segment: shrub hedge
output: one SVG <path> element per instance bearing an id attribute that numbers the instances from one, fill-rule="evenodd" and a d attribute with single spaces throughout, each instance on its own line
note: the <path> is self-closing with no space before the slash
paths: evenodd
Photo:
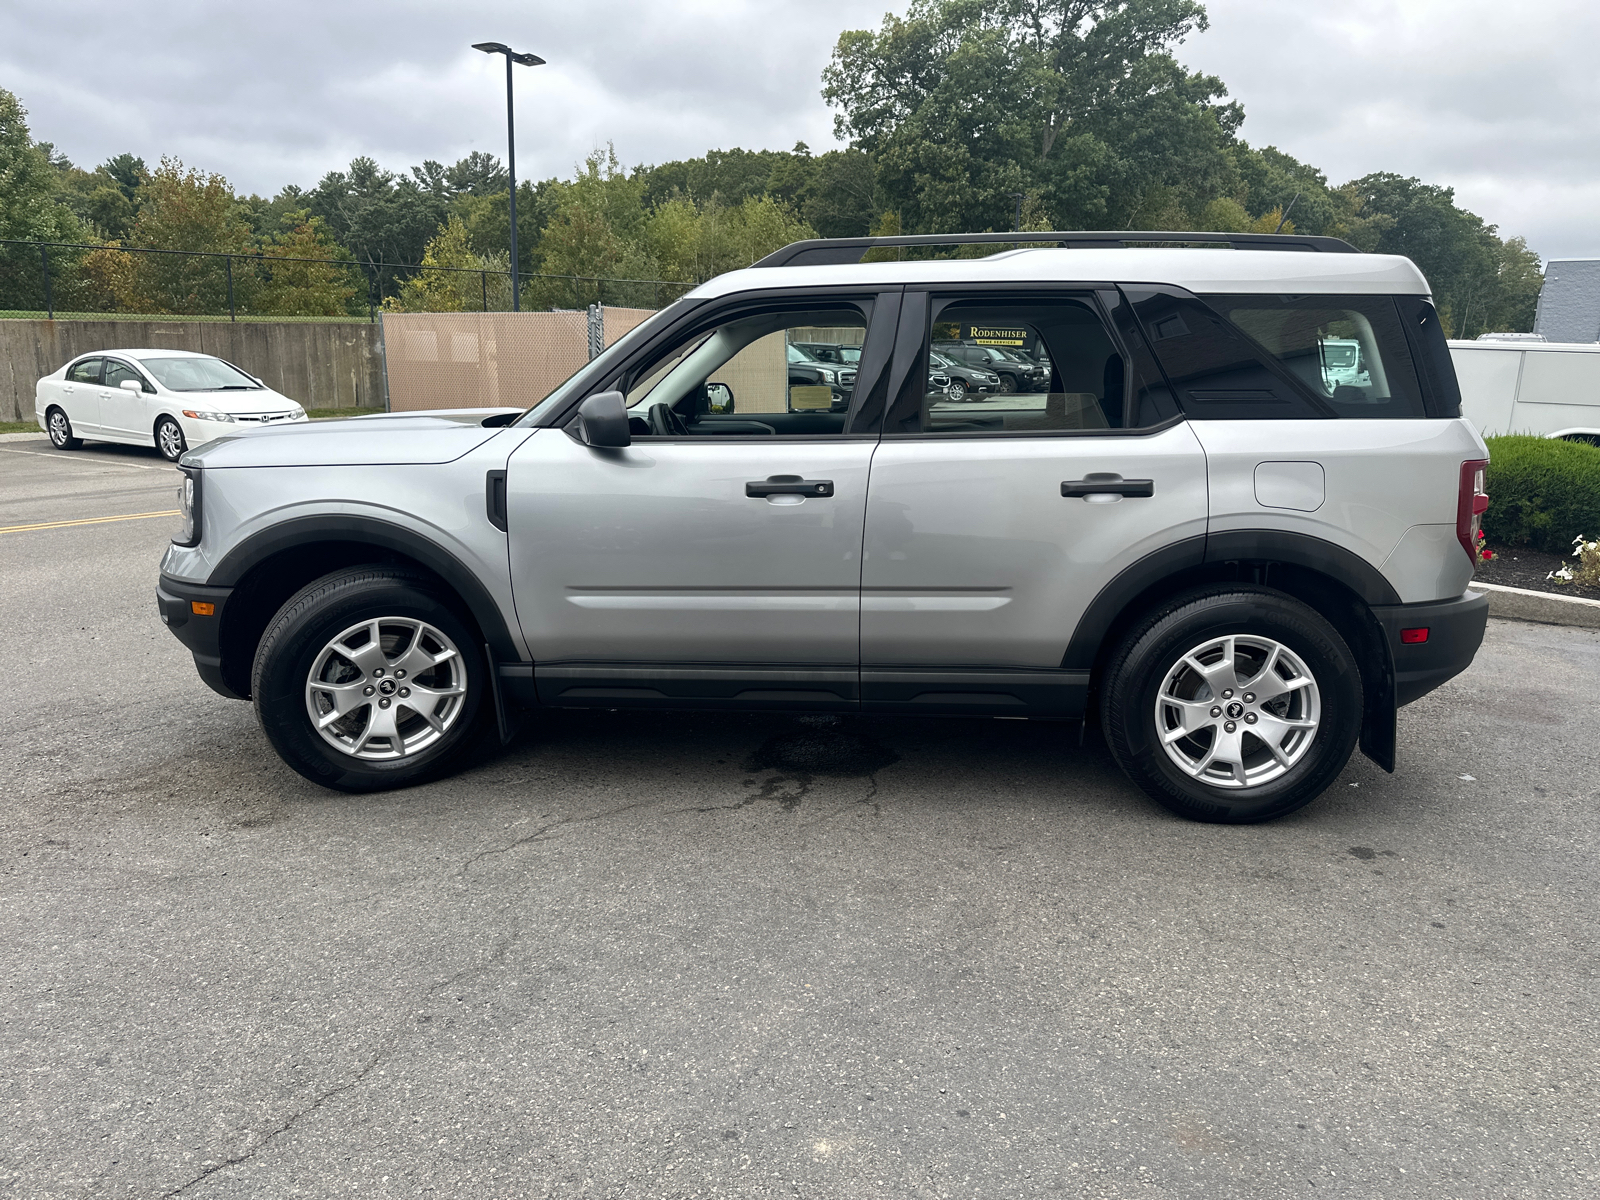
<path id="1" fill-rule="evenodd" d="M 1574 539 L 1580 535 L 1600 538 L 1600 446 L 1521 435 L 1486 438 L 1491 456 L 1485 486 L 1491 500 L 1482 525 L 1489 541 L 1565 555 L 1571 552 Z"/>

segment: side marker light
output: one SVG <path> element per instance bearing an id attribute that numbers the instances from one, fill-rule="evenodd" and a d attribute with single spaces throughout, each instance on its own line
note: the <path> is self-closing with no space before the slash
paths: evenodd
<path id="1" fill-rule="evenodd" d="M 211 616 L 215 615 L 215 604 L 210 602 L 191 601 L 191 610 L 194 615 L 205 616 Z M 1423 631 L 1425 637 L 1426 631 Z"/>
<path id="2" fill-rule="evenodd" d="M 1428 627 L 1404 629 L 1400 630 L 1400 640 L 1402 644 L 1419 644 L 1428 642 L 1430 630 Z"/>

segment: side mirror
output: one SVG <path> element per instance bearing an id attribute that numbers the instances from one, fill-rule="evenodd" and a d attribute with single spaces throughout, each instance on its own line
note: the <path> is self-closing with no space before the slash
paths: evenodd
<path id="1" fill-rule="evenodd" d="M 735 410 L 735 400 L 733 391 L 729 385 L 719 382 L 710 382 L 705 385 L 705 390 L 709 411 L 720 414 L 732 414 Z"/>
<path id="2" fill-rule="evenodd" d="M 582 402 L 573 421 L 568 427 L 568 432 L 583 444 L 596 448 L 621 448 L 631 445 L 631 437 L 623 393 L 612 391 L 593 395 Z"/>
<path id="3" fill-rule="evenodd" d="M 143 385 L 139 380 L 125 380 L 120 381 L 119 386 L 122 390 L 142 394 L 143 390 Z"/>

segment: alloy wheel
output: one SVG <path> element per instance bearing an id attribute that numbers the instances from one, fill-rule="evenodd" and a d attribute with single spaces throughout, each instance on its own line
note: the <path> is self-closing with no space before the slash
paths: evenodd
<path id="1" fill-rule="evenodd" d="M 1168 670 L 1157 693 L 1154 713 L 1158 738 L 1169 760 L 1190 777 L 1213 787 L 1254 788 L 1280 778 L 1304 758 L 1315 738 L 1322 718 L 1320 689 L 1305 662 L 1282 642 L 1255 635 L 1226 635 L 1195 645 Z"/>
<path id="2" fill-rule="evenodd" d="M 53 409 L 50 413 L 48 419 L 48 433 L 51 441 L 58 448 L 64 448 L 71 435 L 69 422 L 64 412 L 59 409 Z"/>
<path id="3" fill-rule="evenodd" d="M 369 760 L 394 760 L 419 754 L 442 738 L 462 715 L 467 693 L 467 672 L 463 657 L 453 642 L 436 627 L 415 618 L 377 617 L 351 626 L 327 642 L 314 660 L 305 685 L 306 710 L 316 731 L 329 745 L 351 757 Z"/>
<path id="4" fill-rule="evenodd" d="M 184 437 L 181 429 L 174 420 L 166 419 L 157 428 L 157 446 L 162 455 L 170 461 L 177 461 L 186 449 Z"/>

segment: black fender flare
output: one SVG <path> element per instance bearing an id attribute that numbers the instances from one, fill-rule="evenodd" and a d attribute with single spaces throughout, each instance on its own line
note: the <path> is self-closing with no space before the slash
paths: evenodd
<path id="1" fill-rule="evenodd" d="M 291 519 L 249 537 L 231 549 L 216 565 L 206 583 L 211 587 L 234 587 L 258 564 L 289 549 L 329 542 L 351 542 L 368 544 L 409 557 L 436 574 L 455 591 L 471 614 L 499 662 L 524 662 L 524 657 L 513 640 L 500 607 L 475 574 L 452 553 L 417 532 L 378 518 L 353 514 L 325 514 Z"/>

